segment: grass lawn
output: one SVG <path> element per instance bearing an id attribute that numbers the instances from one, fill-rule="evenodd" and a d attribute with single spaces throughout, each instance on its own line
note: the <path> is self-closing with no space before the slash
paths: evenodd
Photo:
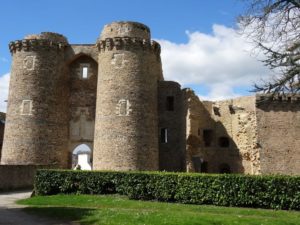
<path id="1" fill-rule="evenodd" d="M 129 200 L 125 197 L 121 196 L 111 195 L 96 196 L 90 195 L 56 195 L 52 196 L 40 196 L 18 201 L 19 204 L 24 204 L 30 206 L 24 210 L 30 213 L 57 218 L 66 219 L 74 221 L 78 221 L 83 225 L 159 225 L 163 224 L 174 225 L 178 224 L 187 225 L 280 225 L 300 225 L 300 212 L 294 211 L 278 211 L 259 209 L 220 207 L 197 205 L 189 205 L 170 203 L 165 203 L 141 201 Z"/>

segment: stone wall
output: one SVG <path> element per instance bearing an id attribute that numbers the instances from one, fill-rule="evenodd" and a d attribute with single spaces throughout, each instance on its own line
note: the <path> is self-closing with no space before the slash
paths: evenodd
<path id="1" fill-rule="evenodd" d="M 215 126 L 214 120 L 211 117 L 210 113 L 206 107 L 211 107 L 207 102 L 206 106 L 200 101 L 197 95 L 190 89 L 184 89 L 184 98 L 186 102 L 187 107 L 186 116 L 186 172 L 212 172 L 213 170 L 211 167 L 211 160 L 208 156 L 208 151 L 204 148 L 203 131 L 206 130 L 214 130 Z"/>
<path id="2" fill-rule="evenodd" d="M 150 33 L 146 26 L 139 24 L 130 22 L 126 23 L 114 23 L 105 27 L 97 44 L 99 51 L 99 68 L 97 92 L 96 115 L 93 168 L 105 170 L 158 170 L 158 141 L 157 86 L 159 74 L 161 72 L 160 63 L 160 45 L 150 40 Z"/>
<path id="3" fill-rule="evenodd" d="M 222 172 L 222 166 L 228 165 L 229 170 L 235 173 L 256 174 L 260 174 L 259 151 L 257 144 L 257 140 L 255 106 L 255 96 L 250 96 L 248 97 L 242 97 L 229 100 L 214 102 L 211 106 L 210 110 L 212 117 L 215 122 L 215 143 L 212 150 L 215 154 L 210 154 L 213 163 L 214 171 Z M 225 142 L 223 143 L 227 138 L 229 142 L 227 147 Z"/>
<path id="4" fill-rule="evenodd" d="M 252 174 L 269 173 L 300 174 L 300 154 L 298 150 L 300 143 L 300 111 L 299 96 L 279 96 L 275 99 L 268 96 L 244 97 L 221 101 L 201 101 L 190 88 L 182 90 L 177 82 L 164 81 L 160 54 L 160 45 L 151 39 L 150 29 L 145 25 L 134 22 L 114 22 L 105 26 L 96 44 L 79 44 L 69 45 L 67 40 L 63 35 L 47 32 L 27 36 L 22 40 L 11 42 L 9 46 L 13 58 L 8 103 L 8 114 L 6 119 L 2 155 L 0 151 L 0 164 L 10 164 L 51 165 L 58 167 L 71 168 L 72 152 L 80 144 L 85 144 L 94 151 L 92 155 L 95 169 L 116 170 L 156 170 L 181 171 L 185 170 L 189 171 L 218 173 L 228 172 Z M 4 124 L 0 121 L 0 150 Z"/>
<path id="5" fill-rule="evenodd" d="M 2 147 L 3 143 L 4 131 L 5 126 L 3 122 L 2 124 L 0 121 L 0 160 L 1 158 Z"/>
<path id="6" fill-rule="evenodd" d="M 69 106 L 70 115 L 69 128 L 69 151 L 70 157 L 74 149 L 79 145 L 84 143 L 90 145 L 88 146 L 93 146 L 94 136 L 95 118 L 96 98 L 97 84 L 98 68 L 98 64 L 91 57 L 84 54 L 77 57 L 69 64 L 70 89 Z"/>
<path id="7" fill-rule="evenodd" d="M 0 162 L 1 160 L 1 156 L 3 141 L 4 136 L 5 120 L 5 113 L 1 112 L 0 113 Z"/>
<path id="8" fill-rule="evenodd" d="M 275 98 L 271 96 L 262 95 L 256 96 L 242 97 L 229 100 L 212 102 L 206 101 L 201 102 L 198 98 L 191 90 L 186 89 L 186 100 L 188 105 L 187 118 L 187 171 L 202 171 L 215 173 L 222 172 L 229 172 L 251 174 L 299 174 L 300 168 L 300 153 L 298 147 L 300 144 L 300 100 L 299 96 L 281 96 Z"/>
<path id="9" fill-rule="evenodd" d="M 150 29 L 145 25 L 137 22 L 116 21 L 118 22 L 113 22 L 104 26 L 100 39 L 104 40 L 108 38 L 119 37 L 126 37 L 139 38 L 147 40 L 151 39 Z"/>
<path id="10" fill-rule="evenodd" d="M 93 59 L 96 63 L 98 59 L 98 50 L 96 45 L 94 44 L 72 44 L 68 46 L 67 46 L 65 50 L 65 61 L 67 65 L 70 65 L 73 61 L 82 56 L 86 56 Z"/>
<path id="11" fill-rule="evenodd" d="M 158 87 L 158 105 L 159 125 L 158 123 L 159 131 L 159 169 L 167 171 L 185 171 L 185 121 L 186 123 L 184 112 L 185 114 L 185 105 L 183 99 L 183 94 L 179 84 L 175 82 L 169 81 L 160 81 Z"/>
<path id="12" fill-rule="evenodd" d="M 226 172 L 253 174 L 260 174 L 259 151 L 257 144 L 256 120 L 255 109 L 255 97 L 243 97 L 230 100 L 213 102 L 206 101 L 202 102 L 199 99 L 191 90 L 186 89 L 186 97 L 188 106 L 187 119 L 187 171 L 198 171 L 215 173 Z M 199 167 L 195 169 L 195 163 Z"/>
<path id="13" fill-rule="evenodd" d="M 34 176 L 37 169 L 39 169 L 43 168 L 42 166 L 32 165 L 0 165 L 0 191 L 12 190 L 28 188 L 33 188 Z"/>
<path id="14" fill-rule="evenodd" d="M 273 97 L 263 96 L 257 96 L 257 113 L 258 144 L 261 149 L 260 157 L 261 161 L 261 174 L 290 174 L 299 175 L 300 171 L 300 95 L 296 96 L 287 96 L 273 99 Z"/>
<path id="15" fill-rule="evenodd" d="M 10 43 L 10 49 L 13 56 L 7 112 L 3 147 L 2 151 L 1 164 L 52 164 L 58 167 L 67 167 L 68 158 L 67 154 L 68 134 L 68 90 L 66 74 L 64 70 L 64 52 L 65 48 L 68 44 L 66 39 L 61 35 L 53 33 L 43 33 L 40 35 L 33 35 L 22 40 Z"/>

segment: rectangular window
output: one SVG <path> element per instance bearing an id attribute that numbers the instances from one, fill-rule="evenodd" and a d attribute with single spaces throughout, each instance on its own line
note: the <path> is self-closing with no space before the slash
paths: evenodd
<path id="1" fill-rule="evenodd" d="M 213 130 L 205 129 L 207 130 L 203 130 L 203 136 L 204 146 L 206 147 L 210 147 L 212 145 L 213 137 Z"/>
<path id="2" fill-rule="evenodd" d="M 215 107 L 214 105 L 213 110 L 214 114 L 218 116 L 222 116 L 220 114 L 220 110 L 219 107 Z"/>
<path id="3" fill-rule="evenodd" d="M 201 172 L 203 173 L 207 173 L 208 171 L 208 162 L 204 161 L 201 163 Z"/>
<path id="4" fill-rule="evenodd" d="M 24 100 L 22 101 L 21 110 L 21 115 L 31 115 L 32 111 L 32 100 Z"/>
<path id="5" fill-rule="evenodd" d="M 88 66 L 87 68 L 86 66 L 82 68 L 82 77 L 83 79 L 87 79 L 88 77 Z"/>
<path id="6" fill-rule="evenodd" d="M 119 101 L 119 108 L 120 106 L 119 111 L 119 115 L 124 115 L 122 116 L 127 115 L 127 100 L 123 100 L 123 99 Z"/>
<path id="7" fill-rule="evenodd" d="M 166 128 L 162 128 L 161 131 L 161 143 L 168 143 L 168 129 Z"/>
<path id="8" fill-rule="evenodd" d="M 174 96 L 167 96 L 166 103 L 166 107 L 167 111 L 174 111 Z"/>
<path id="9" fill-rule="evenodd" d="M 192 160 L 195 172 L 201 172 L 201 161 L 200 157 L 192 157 Z"/>

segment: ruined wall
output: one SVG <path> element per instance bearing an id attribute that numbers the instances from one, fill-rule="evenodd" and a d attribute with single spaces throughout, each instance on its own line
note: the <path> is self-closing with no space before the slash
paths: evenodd
<path id="1" fill-rule="evenodd" d="M 259 150 L 257 144 L 256 119 L 255 110 L 255 96 L 249 96 L 247 97 L 241 97 L 229 100 L 213 102 L 211 110 L 212 116 L 215 122 L 215 149 L 214 147 L 215 154 L 213 154 L 214 161 L 213 165 L 215 169 L 221 172 L 222 168 L 222 164 L 229 166 L 232 172 L 251 174 L 260 174 L 259 155 Z M 222 137 L 228 138 L 229 141 L 228 146 L 222 146 Z"/>
<path id="2" fill-rule="evenodd" d="M 67 154 L 68 134 L 68 94 L 67 77 L 65 76 L 64 59 L 64 49 L 68 44 L 66 39 L 61 35 L 53 33 L 42 33 L 39 35 L 34 35 L 28 36 L 23 40 L 11 42 L 9 46 L 13 57 L 11 73 L 7 115 L 1 161 L 2 164 L 38 164 L 54 165 L 58 167 L 67 167 L 68 158 Z"/>
<path id="3" fill-rule="evenodd" d="M 131 22 L 117 22 L 109 25 L 105 26 L 97 45 L 99 48 L 99 66 L 97 96 L 96 111 L 95 137 L 94 144 L 94 162 L 93 166 L 95 169 L 114 170 L 158 170 L 158 127 L 157 104 L 157 86 L 159 74 L 162 71 L 157 69 L 160 64 L 160 46 L 155 42 L 151 42 L 149 28 L 142 24 Z"/>
<path id="4" fill-rule="evenodd" d="M 261 160 L 261 174 L 299 174 L 300 168 L 300 153 L 299 149 L 300 143 L 300 96 L 284 96 L 277 98 L 261 95 L 263 96 L 257 96 L 257 113 L 258 144 L 261 148 L 260 156 Z"/>
<path id="5" fill-rule="evenodd" d="M 47 169 L 51 167 L 49 167 L 33 165 L 0 165 L 0 192 L 3 191 L 13 190 L 33 188 L 34 179 L 35 175 L 37 169 Z"/>
<path id="6" fill-rule="evenodd" d="M 255 97 L 243 97 L 230 100 L 213 102 L 205 101 L 201 103 L 197 96 L 192 91 L 187 89 L 186 92 L 186 98 L 188 103 L 187 122 L 187 171 L 197 171 L 218 173 L 221 172 L 228 172 L 254 174 L 260 173 L 259 156 L 259 150 L 257 144 L 256 120 L 255 109 Z M 201 167 L 202 163 L 202 168 L 195 168 L 195 166 Z"/>
<path id="7" fill-rule="evenodd" d="M 159 169 L 169 171 L 185 171 L 185 114 L 185 107 L 183 99 L 183 95 L 179 84 L 175 82 L 169 81 L 160 81 L 158 87 L 158 109 L 159 121 L 158 125 L 159 129 Z"/>
<path id="8" fill-rule="evenodd" d="M 197 95 L 190 89 L 183 89 L 184 99 L 186 103 L 187 108 L 186 109 L 186 172 L 208 172 L 207 168 L 203 168 L 204 163 L 207 163 L 208 159 L 206 151 L 203 147 L 203 139 L 202 137 L 203 129 L 214 129 L 214 122 L 211 118 L 207 110 L 199 99 Z"/>

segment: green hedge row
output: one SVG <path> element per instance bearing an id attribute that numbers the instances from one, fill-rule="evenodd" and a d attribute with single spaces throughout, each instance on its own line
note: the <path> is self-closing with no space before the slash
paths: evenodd
<path id="1" fill-rule="evenodd" d="M 211 204 L 221 206 L 231 206 L 263 208 L 300 210 L 300 176 L 260 176 L 230 175 L 196 174 L 178 173 L 156 172 L 115 172 L 93 171 L 50 170 L 39 170 L 36 175 L 35 182 L 35 193 L 38 195 L 49 195 L 62 193 L 66 194 L 70 193 L 83 194 L 118 194 L 125 195 L 132 199 L 151 200 L 192 204 Z"/>

